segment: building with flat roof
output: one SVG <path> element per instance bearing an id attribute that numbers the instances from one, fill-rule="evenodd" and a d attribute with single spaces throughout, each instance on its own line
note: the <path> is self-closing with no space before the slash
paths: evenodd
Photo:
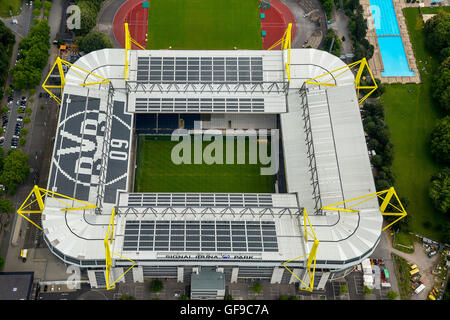
<path id="1" fill-rule="evenodd" d="M 32 296 L 33 282 L 34 276 L 34 272 L 0 272 L 0 300 L 30 300 Z"/>
<path id="2" fill-rule="evenodd" d="M 315 240 L 305 237 L 305 210 L 319 244 L 316 254 L 314 288 L 323 288 L 329 279 L 342 277 L 373 252 L 380 240 L 382 217 L 376 196 L 362 203 L 357 213 L 323 210 L 324 206 L 376 192 L 366 145 L 356 92 L 354 75 L 349 71 L 337 77 L 332 72 L 320 80 L 337 86 L 311 85 L 304 81 L 346 66 L 344 62 L 329 53 L 313 49 L 291 49 L 290 82 L 286 76 L 287 51 L 237 50 L 196 51 L 104 49 L 87 54 L 76 61 L 75 66 L 89 72 L 81 79 L 76 68 L 70 68 L 65 76 L 59 119 L 47 189 L 95 205 L 95 209 L 60 211 L 67 205 L 52 197 L 46 197 L 42 220 L 44 238 L 51 251 L 66 263 L 89 269 L 90 282 L 95 287 L 105 287 L 105 239 L 113 210 L 113 238 L 110 242 L 113 269 L 110 281 L 140 281 L 144 278 L 175 278 L 180 282 L 189 282 L 193 273 L 203 267 L 215 268 L 223 272 L 226 283 L 250 278 L 266 279 L 274 283 L 308 282 L 307 259 Z M 148 114 L 156 115 L 154 134 L 170 134 L 179 128 L 181 115 L 200 115 L 196 127 L 187 128 L 188 134 L 199 134 L 208 129 L 279 129 L 281 173 L 277 179 L 274 193 L 134 193 L 134 178 L 137 122 Z M 156 125 L 167 114 L 178 115 L 175 127 Z M 128 78 L 125 82 L 125 54 L 129 62 Z M 86 84 L 99 81 L 95 75 L 108 79 L 108 83 Z M 120 277 L 132 264 L 136 263 L 131 271 Z"/>

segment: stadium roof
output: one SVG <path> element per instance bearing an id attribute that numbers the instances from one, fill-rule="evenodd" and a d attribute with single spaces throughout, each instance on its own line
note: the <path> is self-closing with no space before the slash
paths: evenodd
<path id="1" fill-rule="evenodd" d="M 323 215 L 315 215 L 321 206 L 375 192 L 374 184 L 364 137 L 352 72 L 347 72 L 338 78 L 327 74 L 320 82 L 336 83 L 337 87 L 312 86 L 298 94 L 306 80 L 346 66 L 340 59 L 328 53 L 313 49 L 292 49 L 291 80 L 287 88 L 283 70 L 286 52 L 276 51 L 130 51 L 130 71 L 127 86 L 124 81 L 124 49 L 105 49 L 82 56 L 75 65 L 111 80 L 111 83 L 80 87 L 80 79 L 71 68 L 67 75 L 48 189 L 101 206 L 101 213 L 90 210 L 61 212 L 62 203 L 47 197 L 42 222 L 47 240 L 52 249 L 74 264 L 76 260 L 104 260 L 104 239 L 113 206 L 118 208 L 112 251 L 132 259 L 158 260 L 171 258 L 161 256 L 161 252 L 177 254 L 192 252 L 232 253 L 245 243 L 246 252 L 263 261 L 284 261 L 307 253 L 311 244 L 304 245 L 302 207 L 306 208 L 320 244 L 317 254 L 318 266 L 344 265 L 368 255 L 379 241 L 382 219 L 376 199 L 365 202 L 360 213 L 327 212 Z M 185 112 L 208 113 L 219 112 L 280 114 L 288 194 L 130 194 L 129 160 L 134 112 Z M 203 230 L 203 223 L 208 237 L 203 250 L 194 232 L 188 237 L 188 230 Z M 244 230 L 243 237 L 235 241 L 224 233 L 233 231 L 233 223 L 240 226 L 235 230 Z M 198 81 L 194 75 L 191 83 L 185 83 L 196 69 L 197 57 L 199 66 Z M 158 242 L 170 240 L 174 245 L 159 246 Z M 163 238 L 156 239 L 159 224 L 161 228 Z M 89 75 L 84 82 L 93 82 L 95 77 Z M 258 107 L 259 99 L 264 99 L 263 108 Z M 163 96 L 173 100 L 155 101 Z M 276 241 L 269 235 L 263 233 L 276 233 Z M 183 240 L 178 230 L 184 230 Z M 248 99 L 240 101 L 226 99 Z"/>

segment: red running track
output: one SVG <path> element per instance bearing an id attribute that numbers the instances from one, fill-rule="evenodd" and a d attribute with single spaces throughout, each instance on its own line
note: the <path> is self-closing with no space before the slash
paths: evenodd
<path id="1" fill-rule="evenodd" d="M 148 29 L 148 9 L 142 7 L 142 3 L 146 0 L 129 0 L 121 6 L 114 17 L 113 28 L 114 35 L 119 44 L 125 48 L 125 40 L 124 23 L 128 23 L 132 38 L 146 48 L 146 36 Z M 267 49 L 283 37 L 284 33 L 287 28 L 289 23 L 292 23 L 292 27 L 291 40 L 295 39 L 296 27 L 295 19 L 288 7 L 279 0 L 271 0 L 271 5 L 269 10 L 261 10 L 262 13 L 265 13 L 265 19 L 261 19 L 261 29 L 266 31 L 266 37 L 263 37 L 263 49 Z M 139 49 L 133 43 L 132 49 Z M 281 46 L 278 46 L 273 49 L 281 49 Z"/>
<path id="2" fill-rule="evenodd" d="M 143 8 L 142 3 L 146 0 L 129 0 L 120 7 L 116 14 L 114 18 L 113 25 L 113 29 L 114 35 L 118 43 L 123 47 L 125 47 L 125 36 L 124 23 L 128 23 L 131 36 L 136 41 L 145 48 L 147 47 L 146 42 L 146 36 L 148 28 L 148 8 Z M 132 44 L 132 49 L 139 49 L 136 45 Z"/>
<path id="3" fill-rule="evenodd" d="M 265 13 L 265 19 L 261 19 L 261 29 L 266 31 L 266 35 L 263 39 L 263 49 L 266 50 L 282 38 L 287 28 L 289 23 L 292 23 L 291 36 L 291 42 L 294 39 L 296 31 L 296 24 L 295 19 L 288 7 L 279 0 L 271 0 L 270 9 L 268 10 L 260 10 L 261 13 Z M 281 49 L 281 45 L 279 45 L 273 49 Z"/>

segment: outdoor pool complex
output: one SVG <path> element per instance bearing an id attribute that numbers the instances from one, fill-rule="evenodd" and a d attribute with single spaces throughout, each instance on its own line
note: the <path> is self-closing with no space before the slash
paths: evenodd
<path id="1" fill-rule="evenodd" d="M 381 76 L 388 77 L 414 76 L 414 72 L 410 70 L 402 40 L 392 0 L 370 0 L 371 10 L 374 21 L 377 37 L 384 68 Z"/>

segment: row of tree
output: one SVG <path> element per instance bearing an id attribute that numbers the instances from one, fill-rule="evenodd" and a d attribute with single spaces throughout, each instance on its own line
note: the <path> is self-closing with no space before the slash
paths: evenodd
<path id="1" fill-rule="evenodd" d="M 450 13 L 442 11 L 426 22 L 424 28 L 426 35 L 426 42 L 428 49 L 439 57 L 441 64 L 433 78 L 433 97 L 437 104 L 446 114 L 450 114 Z"/>
<path id="2" fill-rule="evenodd" d="M 15 41 L 15 37 L 9 28 L 6 27 L 4 23 L 0 20 L 0 88 L 4 89 L 3 88 L 5 84 L 11 58 L 12 53 L 12 49 L 14 45 Z M 0 99 L 2 99 L 4 95 L 3 90 L 0 90 Z"/>
<path id="3" fill-rule="evenodd" d="M 432 96 L 436 104 L 443 112 L 444 118 L 438 120 L 431 134 L 430 141 L 430 151 L 432 156 L 439 164 L 443 165 L 443 169 L 432 175 L 429 190 L 429 195 L 436 209 L 443 213 L 450 214 L 450 114 L 450 16 L 449 12 L 441 11 L 425 23 L 424 29 L 426 36 L 426 42 L 428 49 L 436 55 L 440 61 L 440 65 L 433 77 L 432 91 Z M 446 237 L 447 241 L 450 241 L 450 229 Z M 445 228 L 449 228 L 450 225 Z"/>
<path id="4" fill-rule="evenodd" d="M 30 27 L 30 31 L 27 37 L 24 37 L 19 44 L 19 49 L 21 58 L 16 65 L 11 70 L 13 87 L 17 89 L 30 89 L 39 85 L 42 77 L 42 72 L 47 63 L 49 57 L 50 39 L 50 28 L 46 20 L 43 20 L 38 23 Z"/>
<path id="5" fill-rule="evenodd" d="M 344 9 L 345 13 L 350 19 L 349 24 L 349 28 L 354 46 L 355 60 L 359 60 L 365 57 L 368 61 L 373 55 L 374 51 L 374 47 L 369 42 L 366 38 L 367 31 L 368 27 L 367 24 L 367 20 L 363 16 L 363 7 L 360 5 L 359 0 L 344 0 Z"/>
<path id="6" fill-rule="evenodd" d="M 376 169 L 375 183 L 377 191 L 385 190 L 394 185 L 395 177 L 391 168 L 394 156 L 394 147 L 390 139 L 390 132 L 389 128 L 385 122 L 385 114 L 383 104 L 378 101 L 375 103 L 365 103 L 362 109 L 364 115 L 363 124 L 364 130 L 368 136 L 368 149 L 375 151 L 376 154 L 371 158 L 371 163 Z"/>

